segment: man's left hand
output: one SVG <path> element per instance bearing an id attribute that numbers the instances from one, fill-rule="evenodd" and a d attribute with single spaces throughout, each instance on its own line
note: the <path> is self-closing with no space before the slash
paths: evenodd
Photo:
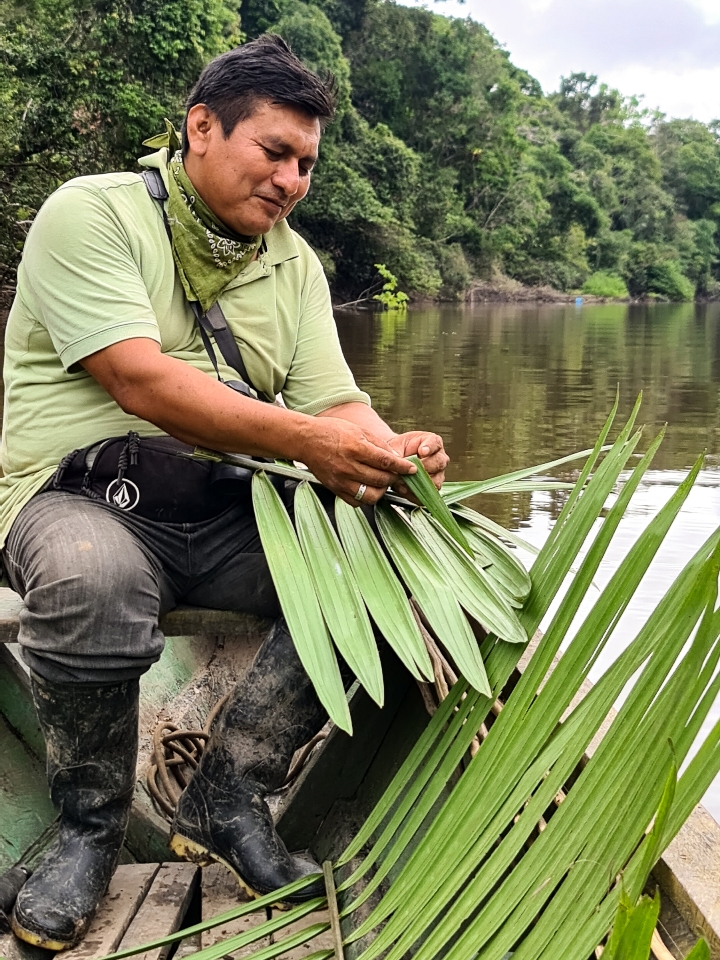
<path id="1" fill-rule="evenodd" d="M 387 445 L 400 456 L 407 457 L 417 454 L 438 490 L 441 488 L 445 478 L 444 471 L 450 459 L 445 451 L 442 438 L 436 434 L 423 431 L 411 431 L 393 437 L 387 441 Z M 398 494 L 404 497 L 409 495 L 409 490 L 401 480 L 394 487 Z"/>

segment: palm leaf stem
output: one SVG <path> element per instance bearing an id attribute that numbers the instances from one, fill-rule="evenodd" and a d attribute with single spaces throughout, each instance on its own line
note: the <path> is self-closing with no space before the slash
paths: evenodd
<path id="1" fill-rule="evenodd" d="M 467 809 L 475 811 L 470 797 L 486 794 L 482 774 L 479 781 L 470 773 L 476 769 L 474 760 L 445 807 L 428 832 L 423 841 L 413 854 L 404 869 L 421 873 L 426 867 L 419 868 L 423 852 L 447 847 L 448 857 L 446 863 L 457 864 L 480 828 L 484 826 L 489 813 L 495 812 L 491 805 L 486 805 L 478 825 L 468 822 Z M 503 786 L 513 784 L 513 769 L 517 769 L 517 751 L 503 734 L 504 729 L 510 726 L 512 719 L 523 713 L 522 700 L 517 689 L 513 694 L 514 710 L 509 713 L 505 709 L 491 731 L 483 746 L 483 771 L 491 769 Z M 588 582 L 607 545 L 607 539 L 598 535 L 580 571 L 580 580 L 585 573 Z M 530 723 L 529 742 L 540 744 L 560 717 L 554 709 L 534 726 Z M 441 901 L 437 897 L 430 906 L 429 901 L 433 899 L 432 887 L 428 888 L 421 881 L 414 891 L 414 901 L 419 907 L 426 906 L 430 915 Z M 373 922 L 387 916 L 395 906 L 392 888 L 379 909 L 362 927 L 367 929 Z M 645 568 L 654 554 L 656 547 L 651 534 L 642 539 L 645 550 Z M 679 509 L 681 499 L 687 495 L 688 488 L 680 491 L 675 503 L 670 505 L 664 517 L 657 518 L 653 523 L 661 524 L 673 510 Z M 605 524 L 611 528 L 618 522 L 624 505 L 621 503 L 615 516 L 610 512 Z M 455 870 L 454 881 L 461 883 L 467 878 Z M 436 864 L 432 872 L 434 885 L 438 880 L 438 868 Z M 628 573 L 626 568 L 616 576 L 623 577 Z M 448 829 L 442 826 L 447 819 Z M 534 657 L 530 669 L 531 674 L 535 659 Z M 645 462 L 637 471 L 644 469 Z M 458 846 L 458 837 L 463 839 Z M 396 887 L 402 888 L 402 881 Z"/>

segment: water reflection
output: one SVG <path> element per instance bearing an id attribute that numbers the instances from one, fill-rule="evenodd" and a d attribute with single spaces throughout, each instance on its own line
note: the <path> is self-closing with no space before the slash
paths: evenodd
<path id="1" fill-rule="evenodd" d="M 668 421 L 673 427 L 655 462 L 661 469 L 688 466 L 703 449 L 720 453 L 718 386 L 720 379 L 720 307 L 686 304 L 657 306 L 537 307 L 506 306 L 438 307 L 411 310 L 404 316 L 354 314 L 338 317 L 342 342 L 359 383 L 372 394 L 377 410 L 400 430 L 424 424 L 442 433 L 453 460 L 452 479 L 488 476 L 547 459 L 584 445 L 597 434 L 620 386 L 621 414 L 629 412 L 639 391 L 644 390 L 643 422 L 655 428 Z"/>
<path id="2" fill-rule="evenodd" d="M 647 426 L 641 450 L 666 422 L 667 436 L 638 490 L 595 580 L 603 588 L 642 530 L 672 494 L 700 453 L 707 452 L 704 470 L 593 674 L 597 676 L 635 635 L 680 570 L 720 522 L 720 306 L 683 304 L 650 306 L 538 307 L 484 305 L 413 309 L 403 316 L 353 314 L 337 318 L 344 349 L 360 385 L 372 395 L 376 409 L 399 431 L 425 425 L 442 434 L 452 458 L 450 479 L 484 478 L 546 461 L 592 445 L 620 388 L 620 417 L 627 417 L 640 390 L 644 397 L 639 421 Z M 526 539 L 540 546 L 562 505 L 562 493 L 480 497 L 475 505 L 502 525 L 521 530 Z M 704 800 L 716 818 L 720 821 L 720 780 Z M 717 704 L 711 721 L 720 716 Z M 574 478 L 572 469 L 561 475 Z"/>

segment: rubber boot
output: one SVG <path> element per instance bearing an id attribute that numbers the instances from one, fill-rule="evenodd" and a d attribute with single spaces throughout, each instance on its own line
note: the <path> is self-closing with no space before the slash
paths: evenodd
<path id="1" fill-rule="evenodd" d="M 55 684 L 33 674 L 32 691 L 47 747 L 47 770 L 51 798 L 60 811 L 58 839 L 18 895 L 12 918 L 12 931 L 25 942 L 55 951 L 71 948 L 82 939 L 115 870 L 126 829 L 134 790 L 138 739 L 139 681 L 133 680 L 113 685 Z"/>
<path id="2" fill-rule="evenodd" d="M 274 625 L 246 676 L 236 685 L 214 729 L 200 763 L 177 806 L 170 841 L 171 849 L 179 856 L 205 866 L 212 861 L 221 863 L 234 873 L 242 887 L 253 897 L 262 896 L 321 869 L 309 856 L 291 855 L 276 831 L 265 795 L 279 788 L 285 780 L 293 754 L 323 727 L 328 718 L 300 661 L 282 616 Z M 324 885 L 319 880 L 281 903 L 297 903 L 324 894 Z"/>

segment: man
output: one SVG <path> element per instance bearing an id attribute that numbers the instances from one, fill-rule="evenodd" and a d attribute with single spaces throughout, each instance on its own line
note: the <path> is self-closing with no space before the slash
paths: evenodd
<path id="1" fill-rule="evenodd" d="M 181 151 L 164 148 L 141 162 L 160 173 L 165 202 L 151 197 L 151 180 L 130 172 L 70 180 L 45 203 L 28 237 L 7 330 L 0 519 L 6 567 L 13 586 L 26 599 L 19 635 L 47 748 L 50 791 L 61 815 L 59 839 L 18 897 L 12 923 L 18 937 L 54 951 L 69 948 L 81 938 L 116 866 L 133 792 L 137 742 L 138 679 L 162 653 L 158 617 L 181 601 L 278 617 L 248 676 L 236 686 L 176 815 L 170 844 L 182 856 L 225 863 L 254 894 L 264 894 L 315 872 L 318 865 L 288 853 L 275 831 L 264 796 L 283 782 L 293 752 L 321 727 L 326 717 L 300 664 L 277 604 L 247 494 L 228 499 L 199 484 L 185 444 L 303 461 L 330 490 L 355 506 L 374 503 L 415 467 L 405 458 L 418 452 L 439 487 L 447 461 L 440 438 L 424 431 L 397 435 L 371 410 L 368 397 L 358 390 L 339 349 L 325 277 L 314 253 L 284 220 L 308 190 L 323 127 L 334 114 L 332 86 L 303 67 L 280 38 L 268 36 L 219 57 L 205 69 L 188 101 Z M 219 308 L 242 355 L 233 366 L 217 333 L 214 346 L 199 326 Z M 262 402 L 238 389 L 238 366 L 260 394 L 282 394 L 286 407 Z M 144 515 L 146 490 L 169 464 L 156 507 Z M 118 477 L 97 487 L 108 456 Z M 142 483 L 126 481 L 133 470 L 142 472 Z M 316 894 L 307 884 L 294 899 Z"/>

